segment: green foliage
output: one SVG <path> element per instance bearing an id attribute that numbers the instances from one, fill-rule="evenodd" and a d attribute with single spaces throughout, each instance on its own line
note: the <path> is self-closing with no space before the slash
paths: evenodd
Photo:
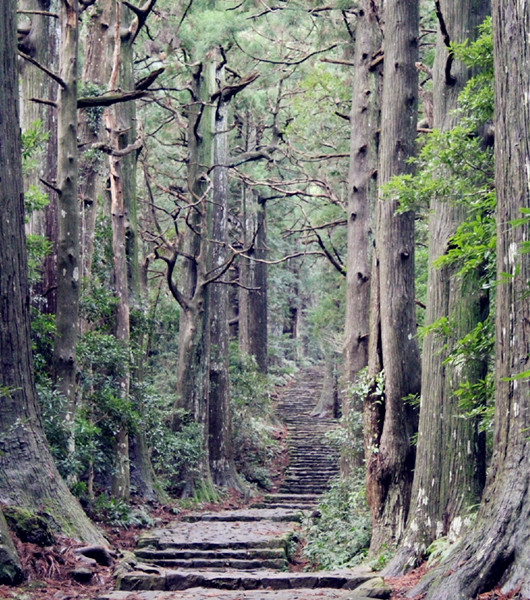
<path id="1" fill-rule="evenodd" d="M 323 569 L 334 569 L 350 567 L 360 563 L 365 557 L 369 545 L 371 533 L 371 521 L 365 494 L 363 473 L 359 472 L 346 479 L 336 479 L 329 490 L 322 497 L 318 506 L 320 517 L 307 527 L 305 532 L 306 544 L 304 548 L 304 554 L 313 566 Z"/>
<path id="2" fill-rule="evenodd" d="M 202 427 L 181 409 L 177 411 L 174 406 L 174 399 L 167 396 L 163 397 L 153 392 L 148 387 L 143 398 L 145 419 L 142 423 L 150 450 L 152 463 L 159 480 L 164 489 L 172 494 L 179 495 L 183 487 L 185 475 L 189 474 L 193 475 L 203 456 L 202 435 Z M 171 423 L 175 415 L 180 424 L 177 432 L 171 430 Z"/>
<path id="3" fill-rule="evenodd" d="M 268 378 L 259 371 L 254 357 L 242 354 L 238 350 L 237 344 L 230 344 L 230 361 L 229 374 L 230 378 L 234 458 L 239 473 L 249 482 L 266 489 L 270 488 L 269 468 L 272 462 L 278 455 L 280 449 L 277 441 L 274 436 L 274 429 Z"/>
<path id="4" fill-rule="evenodd" d="M 92 133 L 96 136 L 99 131 L 101 126 L 104 109 L 104 106 L 96 106 L 88 108 L 84 108 L 83 111 L 87 124 Z M 84 82 L 79 92 L 79 97 L 96 97 L 101 95 L 107 91 L 105 87 L 92 82 Z"/>
<path id="5" fill-rule="evenodd" d="M 22 160 L 23 164 L 23 172 L 26 173 L 30 170 L 35 167 L 34 156 L 43 149 L 45 143 L 49 138 L 49 132 L 45 131 L 41 120 L 37 118 L 21 135 Z"/>

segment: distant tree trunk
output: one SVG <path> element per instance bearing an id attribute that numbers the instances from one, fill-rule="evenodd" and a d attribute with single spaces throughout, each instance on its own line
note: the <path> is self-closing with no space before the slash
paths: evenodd
<path id="1" fill-rule="evenodd" d="M 82 109 L 79 116 L 80 158 L 79 162 L 80 182 L 79 188 L 81 227 L 81 275 L 87 288 L 90 288 L 96 221 L 98 210 L 98 196 L 106 197 L 107 178 L 104 171 L 105 159 L 103 154 L 90 149 L 92 145 L 105 140 L 104 124 L 100 108 Z M 112 58 L 114 30 L 113 3 L 109 0 L 102 0 L 97 3 L 97 8 L 89 8 L 86 29 L 82 81 L 84 95 L 101 93 L 107 87 L 112 66 Z M 82 324 L 82 329 L 87 324 Z"/>
<path id="2" fill-rule="evenodd" d="M 241 488 L 233 459 L 230 396 L 228 369 L 228 344 L 229 338 L 228 315 L 228 287 L 219 281 L 208 286 L 210 361 L 209 426 L 209 457 L 212 479 L 215 484 L 224 487 Z M 226 166 L 228 158 L 228 113 L 229 99 L 220 93 L 215 104 L 214 111 L 213 163 L 215 166 L 212 175 L 213 190 L 208 221 L 209 253 L 208 276 L 218 276 L 226 268 L 229 258 L 227 234 L 228 230 L 228 170 Z M 216 88 L 221 91 L 224 85 L 224 64 L 220 56 L 211 57 L 215 67 Z"/>
<path id="3" fill-rule="evenodd" d="M 245 246 L 250 248 L 247 253 L 249 257 L 242 257 L 240 264 L 240 278 L 242 286 L 239 296 L 239 342 L 242 352 L 255 357 L 259 369 L 262 373 L 266 373 L 268 369 L 268 323 L 267 300 L 267 265 L 264 261 L 267 255 L 266 200 L 256 196 L 251 189 L 245 189 L 245 203 L 243 211 Z"/>
<path id="4" fill-rule="evenodd" d="M 468 334 L 483 317 L 483 293 L 474 275 L 458 276 L 458 266 L 433 267 L 433 262 L 448 251 L 451 237 L 467 214 L 463 203 L 433 199 L 431 205 L 426 325 L 445 317 L 450 320 L 451 338 L 431 333 L 426 336 L 423 343 L 422 368 L 422 397 L 419 426 L 416 463 L 407 531 L 397 554 L 385 572 L 396 574 L 422 560 L 426 549 L 433 540 L 447 533 L 455 517 L 464 517 L 470 506 L 479 503 L 485 476 L 485 449 L 484 436 L 479 433 L 477 420 L 463 417 L 455 392 L 460 382 L 476 382 L 484 376 L 485 366 L 472 361 L 465 366 L 448 364 L 444 362 L 458 340 Z M 457 99 L 471 74 L 463 63 L 453 63 L 449 82 L 446 71 L 448 50 L 439 31 L 434 72 L 434 127 L 442 131 L 449 130 L 457 124 Z M 490 10 L 490 0 L 445 0 L 440 3 L 444 22 L 453 43 L 460 43 L 477 38 L 478 28 Z"/>
<path id="5" fill-rule="evenodd" d="M 530 29 L 530 8 L 528 0 L 492 0 L 494 44 L 495 82 L 495 165 L 497 200 L 497 275 L 501 283 L 497 286 L 496 313 L 496 401 L 493 458 L 479 512 L 471 532 L 467 533 L 451 557 L 441 566 L 427 595 L 428 600 L 468 599 L 499 584 L 503 594 L 514 593 L 514 597 L 530 598 L 530 521 L 528 517 L 530 506 L 530 380 L 529 366 L 530 344 L 530 303 L 528 297 L 530 274 L 530 254 L 521 252 L 528 243 L 530 231 L 528 220 L 522 225 L 514 226 L 511 221 L 522 218 L 522 210 L 530 211 L 530 182 L 528 178 L 530 159 L 530 110 L 528 99 L 530 84 L 530 51 L 528 37 Z"/>
<path id="6" fill-rule="evenodd" d="M 137 160 L 139 149 L 134 149 L 121 158 L 121 166 L 125 228 L 125 251 L 127 266 L 127 285 L 131 310 L 130 325 L 133 344 L 140 345 L 139 334 L 135 331 L 138 319 L 134 315 L 141 317 L 145 310 L 140 278 L 138 232 L 137 183 Z M 159 497 L 155 480 L 156 479 L 149 454 L 144 428 L 140 425 L 129 438 L 131 449 L 130 461 L 136 494 L 147 500 L 153 500 Z M 122 26 L 120 72 L 120 88 L 127 90 L 133 90 L 135 86 L 134 71 L 134 50 L 133 45 L 138 25 L 137 20 L 128 8 L 122 7 Z M 119 144 L 121 149 L 132 146 L 138 141 L 137 108 L 135 100 L 115 105 L 120 135 Z M 145 407 L 139 389 L 145 378 L 140 358 L 135 361 L 133 357 L 131 377 L 133 381 L 132 398 L 142 423 L 145 416 Z"/>
<path id="7" fill-rule="evenodd" d="M 347 387 L 354 384 L 360 371 L 368 365 L 369 316 L 371 261 L 371 249 L 372 215 L 377 197 L 378 135 L 380 124 L 380 94 L 382 62 L 373 63 L 381 49 L 382 36 L 379 21 L 379 4 L 371 0 L 364 0 L 359 6 L 355 38 L 353 96 L 350 120 L 350 161 L 348 181 L 347 234 L 347 271 L 346 312 L 343 357 L 343 380 Z M 341 473 L 346 476 L 353 466 L 360 466 L 363 461 L 363 455 L 353 456 L 346 450 L 341 458 Z M 351 406 L 351 400 L 347 392 L 343 402 L 343 415 L 347 418 L 350 410 L 362 410 L 362 406 Z"/>
<path id="8" fill-rule="evenodd" d="M 58 387 L 66 399 L 66 408 L 64 418 L 66 427 L 72 430 L 77 394 L 76 369 L 76 347 L 78 336 L 78 318 L 80 274 L 79 267 L 79 222 L 77 124 L 77 63 L 78 41 L 78 0 L 60 0 L 61 41 L 60 56 L 60 75 L 64 84 L 59 86 L 58 109 L 58 150 L 57 186 L 59 191 L 58 204 L 57 292 L 56 313 L 56 332 L 54 352 L 55 374 Z"/>
<path id="9" fill-rule="evenodd" d="M 28 185 L 32 184 L 43 190 L 39 177 L 48 182 L 56 181 L 57 129 L 57 113 L 54 107 L 29 100 L 33 98 L 53 100 L 56 85 L 48 75 L 27 61 L 19 59 L 19 66 L 21 101 L 21 125 L 23 132 L 37 120 L 41 121 L 44 129 L 49 135 L 35 171 L 29 176 L 25 174 L 25 180 Z M 18 3 L 19 10 L 35 11 L 35 14 L 20 16 L 18 25 L 19 31 L 19 49 L 50 69 L 56 70 L 57 59 L 56 44 L 57 31 L 55 19 L 40 13 L 50 12 L 51 0 L 24 0 Z M 40 310 L 47 313 L 55 314 L 56 272 L 57 209 L 57 193 L 50 188 L 44 188 L 50 202 L 46 208 L 31 215 L 28 227 L 29 233 L 42 235 L 53 243 L 53 250 L 43 261 L 41 278 L 32 291 L 34 304 Z"/>
<path id="10" fill-rule="evenodd" d="M 126 243 L 126 219 L 124 201 L 123 179 L 121 167 L 121 158 L 114 154 L 110 154 L 109 160 L 113 262 L 113 273 L 114 293 L 117 300 L 115 334 L 117 340 L 126 348 L 130 348 L 130 312 L 127 270 Z M 116 426 L 114 445 L 114 461 L 112 479 L 112 493 L 115 498 L 128 499 L 130 491 L 129 450 L 129 434 L 125 416 L 121 416 Z M 108 87 L 110 91 L 117 88 L 121 57 L 121 3 L 115 2 L 114 28 L 115 28 L 113 65 Z M 116 105 L 105 110 L 105 122 L 111 148 L 116 151 L 120 151 L 120 140 L 121 124 L 118 123 Z M 130 390 L 130 363 L 122 365 L 122 373 L 120 377 L 120 394 L 124 404 L 128 402 Z"/>
<path id="11" fill-rule="evenodd" d="M 413 213 L 396 214 L 397 202 L 380 197 L 376 211 L 376 262 L 379 272 L 374 281 L 379 281 L 379 306 L 369 315 L 375 323 L 380 319 L 381 350 L 373 350 L 382 357 L 385 385 L 384 412 L 383 419 L 377 423 L 378 431 L 369 433 L 377 441 L 376 447 L 367 449 L 367 495 L 372 515 L 372 538 L 370 552 L 375 554 L 385 544 L 389 547 L 394 547 L 403 534 L 409 504 L 414 460 L 414 451 L 411 438 L 416 426 L 415 413 L 403 398 L 420 391 L 420 367 L 417 343 L 414 297 L 414 217 Z M 419 14 L 417 0 L 389 0 L 385 5 L 384 71 L 381 122 L 379 185 L 383 185 L 393 176 L 406 172 L 409 168 L 406 161 L 414 153 L 417 113 L 417 70 Z"/>
<path id="12" fill-rule="evenodd" d="M 103 537 L 87 517 L 58 474 L 47 446 L 40 417 L 33 375 L 29 320 L 29 300 L 25 244 L 17 81 L 16 74 L 15 1 L 7 0 L 0 5 L 0 104 L 3 113 L 0 122 L 0 200 L 2 204 L 2 217 L 0 223 L 0 359 L 2 367 L 0 371 L 0 502 L 22 506 L 36 512 L 43 511 L 62 532 L 91 543 L 103 543 Z"/>

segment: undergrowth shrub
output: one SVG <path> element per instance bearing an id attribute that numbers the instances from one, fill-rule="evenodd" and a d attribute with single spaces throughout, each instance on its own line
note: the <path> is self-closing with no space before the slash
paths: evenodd
<path id="1" fill-rule="evenodd" d="M 280 450 L 279 445 L 274 436 L 275 427 L 273 417 L 269 385 L 267 376 L 259 372 L 255 357 L 246 355 L 240 353 L 236 344 L 231 344 L 229 374 L 230 374 L 234 459 L 238 471 L 247 481 L 265 489 L 270 489 L 271 485 L 269 473 L 270 466 Z"/>
<path id="2" fill-rule="evenodd" d="M 322 497 L 318 506 L 319 517 L 313 520 L 306 528 L 305 535 L 306 544 L 303 550 L 305 556 L 313 567 L 324 569 L 334 569 L 353 566 L 358 564 L 365 558 L 370 541 L 371 531 L 371 523 L 369 510 L 366 500 L 363 474 L 359 471 L 346 478 L 338 478 L 334 480 L 330 488 Z"/>

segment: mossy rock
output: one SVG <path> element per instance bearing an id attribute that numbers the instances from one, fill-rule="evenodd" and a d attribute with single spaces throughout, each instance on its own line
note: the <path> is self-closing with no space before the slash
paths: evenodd
<path id="1" fill-rule="evenodd" d="M 4 515 L 9 526 L 16 536 L 23 542 L 28 542 L 36 544 L 42 547 L 50 546 L 55 543 L 55 538 L 47 521 L 43 518 L 25 509 L 7 505 L 4 509 Z"/>

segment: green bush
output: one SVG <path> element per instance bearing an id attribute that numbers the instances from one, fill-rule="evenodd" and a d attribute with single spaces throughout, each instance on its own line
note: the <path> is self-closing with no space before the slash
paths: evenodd
<path id="1" fill-rule="evenodd" d="M 371 519 L 365 496 L 364 479 L 360 471 L 349 477 L 342 479 L 336 479 L 329 490 L 323 495 L 318 507 L 319 517 L 313 520 L 307 527 L 305 533 L 306 545 L 302 551 L 313 567 L 323 569 L 334 569 L 353 566 L 358 564 L 365 558 L 370 541 L 371 533 Z"/>
<path id="2" fill-rule="evenodd" d="M 254 357 L 239 353 L 236 343 L 232 344 L 230 350 L 230 364 L 229 371 L 230 375 L 234 458 L 238 471 L 248 482 L 253 483 L 264 489 L 270 489 L 269 467 L 280 450 L 277 441 L 273 436 L 274 428 L 268 378 L 259 371 Z"/>

